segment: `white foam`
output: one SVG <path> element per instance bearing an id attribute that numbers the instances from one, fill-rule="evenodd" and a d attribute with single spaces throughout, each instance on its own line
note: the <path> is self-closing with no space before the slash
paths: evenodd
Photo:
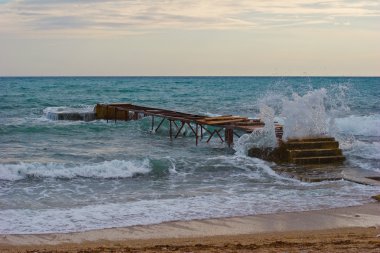
<path id="1" fill-rule="evenodd" d="M 345 152 L 348 156 L 351 162 L 360 168 L 373 171 L 380 172 L 380 142 L 371 142 L 356 140 L 354 141 Z"/>
<path id="2" fill-rule="evenodd" d="M 81 105 L 83 106 L 73 107 L 60 106 L 58 107 L 48 107 L 43 110 L 44 115 L 45 114 L 50 113 L 76 113 L 74 112 L 82 113 L 91 112 L 94 110 L 94 106 L 92 105 Z"/>
<path id="3" fill-rule="evenodd" d="M 275 118 L 274 114 L 274 110 L 270 107 L 264 104 L 260 108 L 260 116 L 261 120 L 265 123 L 264 127 L 256 130 L 249 134 L 245 134 L 240 137 L 234 146 L 234 148 L 237 152 L 237 154 L 246 154 L 248 150 L 254 147 L 259 148 L 273 148 L 277 146 L 277 140 L 275 132 L 274 118 Z"/>
<path id="4" fill-rule="evenodd" d="M 335 137 L 341 142 L 341 148 L 348 150 L 352 150 L 357 140 L 357 136 L 376 137 L 380 136 L 380 114 L 366 115 L 353 115 L 342 117 L 342 115 L 347 115 L 350 111 L 346 99 L 348 90 L 347 86 L 339 85 L 328 90 L 324 89 L 311 90 L 304 95 L 293 93 L 291 98 L 278 94 L 270 94 L 259 100 L 261 104 L 260 107 L 264 105 L 271 106 L 272 110 L 278 113 L 276 117 L 271 117 L 271 122 L 264 122 L 271 125 L 272 119 L 280 122 L 283 126 L 284 132 L 283 139 L 292 138 L 298 138 L 314 136 L 316 137 L 330 135 Z M 255 131 L 251 134 L 241 136 L 234 147 L 237 152 L 245 155 L 249 149 L 253 147 L 271 147 L 271 141 L 259 131 Z M 368 159 L 377 159 L 375 152 L 377 152 L 377 148 L 371 147 L 371 153 L 366 151 Z M 363 149 L 363 146 L 359 149 L 356 146 L 356 150 Z M 265 115 L 260 116 L 265 119 Z M 265 103 L 272 102 L 269 104 Z"/>
<path id="5" fill-rule="evenodd" d="M 8 164 L 0 164 L 0 180 L 7 180 L 12 181 L 24 179 L 28 177 L 47 178 L 72 178 L 77 177 L 100 178 L 126 178 L 131 177 L 137 174 L 145 174 L 150 172 L 152 168 L 151 168 L 149 160 L 145 159 L 144 161 L 133 161 L 115 160 L 92 164 L 85 164 L 74 166 L 68 166 L 64 164 L 52 163 L 43 164 L 41 163 L 30 163 Z"/>
<path id="6" fill-rule="evenodd" d="M 193 197 L 131 201 L 123 203 L 108 203 L 61 209 L 56 208 L 39 210 L 25 209 L 14 209 L 0 210 L 0 234 L 21 233 L 41 233 L 83 231 L 92 229 L 151 224 L 175 220 L 184 220 L 236 216 L 289 211 L 296 211 L 318 209 L 351 205 L 357 205 L 368 201 L 367 195 L 374 193 L 373 187 L 359 185 L 347 182 L 341 181 L 339 192 L 335 188 L 317 189 L 318 198 L 313 190 L 306 190 L 309 186 L 284 190 L 280 187 L 260 188 L 254 185 L 250 191 L 238 192 L 233 191 L 215 192 L 210 195 L 202 195 Z"/>
<path id="7" fill-rule="evenodd" d="M 322 136 L 328 134 L 328 118 L 325 107 L 324 101 L 327 97 L 327 91 L 322 88 L 322 89 L 310 91 L 303 96 L 293 93 L 292 99 L 286 100 L 283 101 L 283 107 L 281 115 L 284 117 L 284 138 L 296 138 L 308 136 Z"/>
<path id="8" fill-rule="evenodd" d="M 355 155 L 366 159 L 375 159 L 380 160 L 380 143 L 378 142 L 369 143 L 361 141 L 356 141 L 352 147 L 352 149 Z"/>
<path id="9" fill-rule="evenodd" d="M 323 88 L 315 90 L 311 90 L 302 96 L 294 92 L 291 98 L 277 94 L 267 95 L 264 99 L 260 99 L 260 117 L 265 123 L 264 129 L 260 129 L 249 135 L 244 135 L 240 137 L 234 149 L 241 153 L 246 153 L 249 148 L 256 147 L 262 148 L 270 147 L 274 147 L 273 143 L 276 143 L 273 120 L 279 121 L 283 126 L 284 133 L 282 139 L 308 137 L 312 136 L 316 137 L 328 135 L 335 129 L 334 122 L 334 117 L 342 111 L 349 111 L 349 108 L 345 105 L 344 96 L 347 89 L 340 87 L 338 94 L 329 95 L 326 89 Z M 279 115 L 275 115 L 276 110 Z M 329 110 L 325 109 L 328 105 Z"/>
<path id="10" fill-rule="evenodd" d="M 277 184 L 287 184 L 291 182 L 298 184 L 303 184 L 300 181 L 292 178 L 286 177 L 276 173 L 270 166 L 272 163 L 253 157 L 249 157 L 244 154 L 239 153 L 241 152 L 237 152 L 232 156 L 225 156 L 225 155 L 209 158 L 207 160 L 222 166 L 227 164 L 234 168 L 238 168 L 244 171 L 241 175 L 248 177 L 253 178 L 257 180 L 257 182 L 264 180 L 265 181 L 270 178 L 275 180 Z"/>

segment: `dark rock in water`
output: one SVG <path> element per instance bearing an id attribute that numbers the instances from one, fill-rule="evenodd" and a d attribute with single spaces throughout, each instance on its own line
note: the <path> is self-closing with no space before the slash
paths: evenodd
<path id="1" fill-rule="evenodd" d="M 62 112 L 64 113 L 57 113 L 56 116 L 56 120 L 62 120 L 79 121 L 90 121 L 95 120 L 95 113 L 91 112 L 85 113 L 76 113 L 74 112 L 70 113 L 66 113 Z"/>
<path id="2" fill-rule="evenodd" d="M 251 148 L 248 152 L 248 156 L 255 157 L 265 160 L 272 161 L 277 163 L 281 163 L 286 162 L 289 160 L 289 155 L 286 149 L 284 149 L 281 145 L 280 147 L 274 148 Z"/>
<path id="3" fill-rule="evenodd" d="M 372 198 L 380 202 L 380 194 L 378 195 L 372 196 Z"/>

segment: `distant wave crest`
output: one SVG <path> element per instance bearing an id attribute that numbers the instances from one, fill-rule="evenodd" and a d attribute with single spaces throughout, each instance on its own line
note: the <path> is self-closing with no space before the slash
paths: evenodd
<path id="1" fill-rule="evenodd" d="M 344 133 L 348 134 L 366 136 L 380 136 L 380 115 L 375 114 L 375 115 L 360 116 L 352 115 L 349 116 L 344 118 L 337 118 L 336 120 L 336 124 L 339 130 Z"/>

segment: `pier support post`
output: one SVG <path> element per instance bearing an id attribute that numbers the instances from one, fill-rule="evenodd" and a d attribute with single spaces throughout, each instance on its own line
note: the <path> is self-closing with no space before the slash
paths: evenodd
<path id="1" fill-rule="evenodd" d="M 117 118 L 117 107 L 115 107 L 114 110 L 114 120 L 116 124 Z"/>
<path id="2" fill-rule="evenodd" d="M 164 121 L 165 119 L 166 118 L 162 118 L 162 119 L 158 126 L 155 130 L 156 133 L 157 131 L 160 127 Z"/>
<path id="3" fill-rule="evenodd" d="M 172 141 L 172 120 L 169 120 L 169 132 L 170 138 Z"/>
<path id="4" fill-rule="evenodd" d="M 225 131 L 225 140 L 229 147 L 231 147 L 231 145 L 233 142 L 234 133 L 233 129 L 229 128 L 226 128 Z"/>
<path id="5" fill-rule="evenodd" d="M 106 120 L 108 124 L 109 115 L 108 114 L 108 110 L 109 106 L 107 104 L 106 109 Z"/>
<path id="6" fill-rule="evenodd" d="M 177 138 L 183 128 L 185 124 L 185 122 L 181 122 L 181 126 L 178 130 L 176 136 L 175 134 L 175 138 Z"/>
<path id="7" fill-rule="evenodd" d="M 198 124 L 196 124 L 195 137 L 196 135 L 196 147 L 198 144 Z"/>

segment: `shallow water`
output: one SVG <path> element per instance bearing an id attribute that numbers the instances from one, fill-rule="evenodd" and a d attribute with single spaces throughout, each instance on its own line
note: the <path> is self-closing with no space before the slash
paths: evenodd
<path id="1" fill-rule="evenodd" d="M 103 121 L 79 122 L 50 120 L 47 112 L 60 108 L 78 111 L 91 110 L 96 103 L 126 102 L 201 114 L 234 114 L 258 117 L 263 103 L 274 109 L 277 120 L 287 122 L 282 110 L 283 101 L 291 101 L 295 94 L 301 97 L 310 92 L 314 94 L 325 88 L 326 96 L 323 100 L 326 117 L 335 121 L 328 131 L 339 139 L 347 159 L 345 166 L 380 172 L 380 101 L 380 78 L 238 77 L 96 77 L 68 78 L 0 78 L 0 233 L 37 233 L 78 231 L 99 228 L 158 223 L 163 221 L 256 214 L 285 211 L 306 210 L 353 205 L 370 202 L 369 196 L 379 192 L 379 188 L 342 181 L 315 183 L 305 183 L 274 173 L 275 164 L 252 158 L 225 146 L 215 139 L 208 145 L 204 141 L 197 147 L 189 130 L 187 136 L 170 141 L 165 126 L 158 132 L 150 133 L 150 118 L 138 121 L 107 123 Z"/>

